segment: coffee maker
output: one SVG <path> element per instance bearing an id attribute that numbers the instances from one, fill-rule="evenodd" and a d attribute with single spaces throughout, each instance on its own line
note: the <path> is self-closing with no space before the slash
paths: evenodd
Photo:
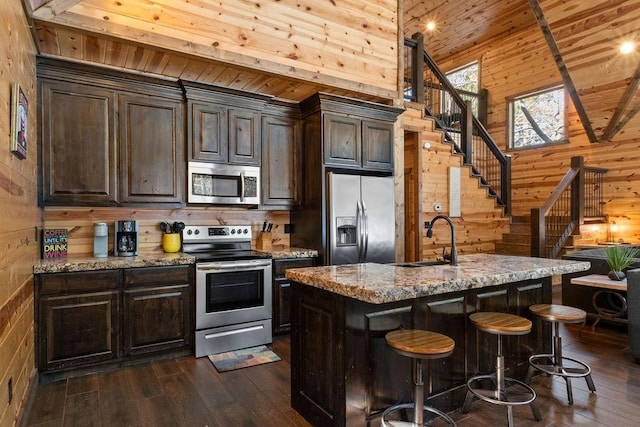
<path id="1" fill-rule="evenodd" d="M 119 220 L 115 222 L 114 243 L 114 255 L 119 256 L 134 256 L 138 254 L 138 225 L 137 221 L 131 220 Z"/>

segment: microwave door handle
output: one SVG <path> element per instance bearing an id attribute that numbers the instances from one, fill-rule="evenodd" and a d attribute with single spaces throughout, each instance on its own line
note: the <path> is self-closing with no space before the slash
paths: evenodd
<path id="1" fill-rule="evenodd" d="M 240 172 L 241 188 L 240 200 L 241 202 L 244 201 L 245 191 L 245 174 L 244 172 Z"/>

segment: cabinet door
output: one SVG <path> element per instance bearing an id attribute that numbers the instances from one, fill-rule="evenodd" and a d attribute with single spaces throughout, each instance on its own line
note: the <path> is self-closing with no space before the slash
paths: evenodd
<path id="1" fill-rule="evenodd" d="M 42 190 L 40 195 L 41 203 L 45 205 L 74 204 L 112 205 L 116 204 L 116 151 L 113 113 L 115 96 L 112 91 L 66 82 L 43 80 L 41 84 L 41 108 L 40 138 L 42 142 L 41 161 Z"/>
<path id="2" fill-rule="evenodd" d="M 324 115 L 323 132 L 324 154 L 324 162 L 329 165 L 344 166 L 354 168 L 360 168 L 361 164 L 361 120 L 351 117 L 328 113 Z"/>
<path id="3" fill-rule="evenodd" d="M 362 148 L 363 168 L 387 171 L 393 171 L 394 167 L 393 158 L 394 160 L 394 143 L 393 139 L 394 131 L 393 123 L 366 121 L 362 121 Z"/>
<path id="4" fill-rule="evenodd" d="M 262 142 L 262 206 L 284 208 L 300 205 L 300 186 L 302 181 L 300 165 L 301 153 L 301 127 L 298 120 L 268 116 L 263 117 Z"/>
<path id="5" fill-rule="evenodd" d="M 227 152 L 228 148 L 227 108 L 218 105 L 194 103 L 189 102 L 190 115 L 189 113 L 188 127 L 189 155 L 190 160 L 226 163 L 228 156 Z"/>
<path id="6" fill-rule="evenodd" d="M 38 337 L 40 341 L 38 345 L 39 351 L 38 366 L 40 370 L 58 370 L 84 366 L 104 361 L 115 359 L 119 357 L 119 291 L 114 291 L 85 294 L 51 296 L 40 298 L 39 303 Z"/>
<path id="7" fill-rule="evenodd" d="M 190 316 L 191 294 L 189 284 L 178 284 L 180 285 L 129 289 L 124 291 L 124 356 L 142 354 L 171 349 L 188 347 L 191 342 L 191 327 Z"/>
<path id="8" fill-rule="evenodd" d="M 121 95 L 119 99 L 120 149 L 120 202 L 125 203 L 169 203 L 176 205 L 184 204 L 184 185 L 185 165 L 182 128 L 183 124 L 182 103 L 177 101 L 132 95 Z"/>
<path id="9" fill-rule="evenodd" d="M 230 109 L 228 112 L 228 162 L 234 164 L 240 164 L 260 166 L 261 141 L 260 128 L 260 113 L 249 110 L 238 110 Z"/>
<path id="10" fill-rule="evenodd" d="M 274 275 L 272 296 L 273 300 L 273 317 L 272 321 L 274 333 L 288 332 L 291 327 L 291 323 L 290 282 L 284 276 L 287 269 L 292 268 L 310 267 L 316 265 L 316 258 L 292 258 L 288 259 L 278 259 L 274 260 L 273 276 Z"/>

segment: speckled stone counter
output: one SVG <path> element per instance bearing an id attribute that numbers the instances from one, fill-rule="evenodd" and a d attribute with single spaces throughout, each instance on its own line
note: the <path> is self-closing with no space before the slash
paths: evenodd
<path id="1" fill-rule="evenodd" d="M 587 262 L 553 260 L 538 258 L 492 255 L 488 253 L 459 256 L 459 266 L 442 265 L 419 267 L 406 267 L 373 263 L 305 268 L 287 271 L 286 276 L 290 280 L 329 291 L 333 293 L 371 303 L 384 303 L 420 297 L 521 281 L 561 274 L 578 272 L 587 270 L 591 264 Z"/>
<path id="2" fill-rule="evenodd" d="M 292 248 L 281 249 L 275 248 L 270 252 L 274 259 L 299 258 L 314 258 L 318 256 L 318 251 L 316 250 L 301 248 L 292 247 Z"/>
<path id="3" fill-rule="evenodd" d="M 33 267 L 33 274 L 51 273 L 74 272 L 141 267 L 150 267 L 195 264 L 195 257 L 186 254 L 178 253 L 149 253 L 131 257 L 120 257 L 110 256 L 106 258 L 84 257 L 69 257 L 57 260 L 42 260 Z"/>
<path id="4" fill-rule="evenodd" d="M 407 267 L 369 263 L 365 264 L 287 269 L 286 276 L 291 283 L 291 406 L 313 425 L 349 427 L 369 426 L 391 404 L 405 400 L 412 394 L 411 364 L 406 357 L 400 357 L 388 348 L 385 341 L 386 333 L 398 329 L 423 329 L 445 334 L 455 341 L 454 353 L 431 367 L 425 378 L 425 386 L 432 396 L 424 402 L 448 413 L 462 406 L 466 393 L 466 381 L 474 375 L 491 373 L 494 369 L 496 352 L 495 339 L 474 327 L 469 320 L 470 313 L 482 311 L 504 312 L 532 318 L 529 305 L 552 302 L 552 276 L 587 270 L 589 262 L 474 254 L 459 257 L 459 266 L 444 265 L 419 267 Z M 552 336 L 550 322 L 533 321 L 530 334 L 504 337 L 505 367 L 513 378 L 524 380 L 528 369 L 528 359 L 531 354 L 551 352 Z"/>

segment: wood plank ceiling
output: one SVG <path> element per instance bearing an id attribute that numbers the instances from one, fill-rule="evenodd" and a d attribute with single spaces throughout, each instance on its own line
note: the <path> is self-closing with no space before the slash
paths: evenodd
<path id="1" fill-rule="evenodd" d="M 417 32 L 425 32 L 425 23 L 430 20 L 438 21 L 438 31 L 428 34 L 428 51 L 437 60 L 478 45 L 493 38 L 508 35 L 532 25 L 541 25 L 541 35 L 547 30 L 547 39 L 560 69 L 565 68 L 564 79 L 569 91 L 574 93 L 588 134 L 593 141 L 636 139 L 640 131 L 640 95 L 637 90 L 640 80 L 640 49 L 624 57 L 618 52 L 619 45 L 628 39 L 640 45 L 640 0 L 453 0 L 404 0 L 404 34 L 408 37 Z M 183 25 L 170 34 L 165 27 L 155 27 L 146 16 L 155 16 L 147 12 L 163 2 L 143 0 L 129 0 L 125 9 L 120 2 L 98 2 L 94 0 L 22 0 L 33 21 L 39 52 L 48 55 L 174 78 L 182 78 L 262 93 L 299 102 L 317 91 L 331 92 L 381 102 L 386 98 L 372 93 L 364 94 L 355 86 L 320 83 L 312 77 L 274 69 L 265 72 L 259 61 L 252 65 L 246 62 L 236 65 L 233 60 L 215 60 L 194 48 L 190 38 L 202 37 L 190 23 L 200 21 L 197 13 L 184 10 Z M 199 0 L 196 4 L 205 9 L 219 3 L 213 0 Z M 114 21 L 126 29 L 130 37 L 124 37 L 122 32 L 113 31 Z"/>

